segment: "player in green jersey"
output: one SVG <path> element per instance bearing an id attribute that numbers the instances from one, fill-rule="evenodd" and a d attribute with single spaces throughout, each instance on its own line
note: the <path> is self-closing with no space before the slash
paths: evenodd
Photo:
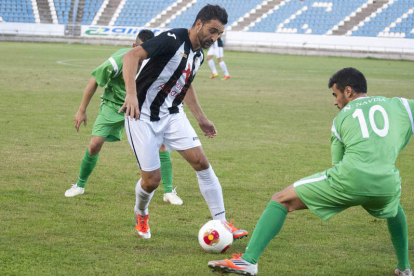
<path id="1" fill-rule="evenodd" d="M 119 114 L 118 111 L 124 103 L 126 92 L 122 72 L 123 63 L 122 59 L 123 55 L 131 49 L 129 48 L 119 50 L 115 53 L 105 62 L 92 72 L 93 77 L 89 81 L 84 93 L 81 105 L 74 118 L 75 127 L 78 132 L 82 122 L 86 127 L 87 121 L 86 109 L 98 86 L 105 87 L 104 93 L 101 97 L 102 101 L 99 112 L 92 131 L 92 137 L 88 148 L 82 160 L 78 179 L 77 183 L 65 192 L 65 197 L 71 197 L 83 194 L 85 189 L 85 185 L 97 162 L 100 151 L 105 141 L 114 142 L 121 140 L 124 128 L 124 113 Z M 183 202 L 178 196 L 175 189 L 171 189 L 173 184 L 171 161 L 169 152 L 164 145 L 161 146 L 159 154 L 161 163 L 162 178 L 164 189 L 164 201 L 180 206 Z M 142 30 L 137 37 L 133 47 L 139 46 L 144 42 L 154 37 L 153 31 L 147 30 Z"/>
<path id="2" fill-rule="evenodd" d="M 402 149 L 406 146 L 414 132 L 414 101 L 401 98 L 368 97 L 366 80 L 363 74 L 354 68 L 344 68 L 333 75 L 329 81 L 329 88 L 332 88 L 336 106 L 341 110 L 333 122 L 331 143 L 332 163 L 333 167 L 323 172 L 304 178 L 283 190 L 273 195 L 268 205 L 257 224 L 244 255 L 235 255 L 229 260 L 209 261 L 208 266 L 214 270 L 249 275 L 256 275 L 258 271 L 257 264 L 259 258 L 269 242 L 278 234 L 282 227 L 288 212 L 304 209 L 309 209 L 315 214 L 326 221 L 332 216 L 352 206 L 361 206 L 374 217 L 387 220 L 388 228 L 398 261 L 396 275 L 413 276 L 408 259 L 408 246 L 407 223 L 404 212 L 400 204 L 401 186 L 401 179 L 398 171 L 395 166 L 395 160 Z"/>

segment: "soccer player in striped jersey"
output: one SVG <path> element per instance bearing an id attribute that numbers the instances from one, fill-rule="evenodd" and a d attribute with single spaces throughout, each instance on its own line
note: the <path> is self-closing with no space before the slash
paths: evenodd
<path id="1" fill-rule="evenodd" d="M 79 131 L 82 121 L 86 127 L 87 121 L 86 109 L 98 86 L 105 87 L 104 93 L 101 97 L 102 101 L 99 113 L 95 122 L 92 132 L 92 137 L 88 148 L 85 153 L 81 163 L 79 175 L 77 183 L 65 192 L 65 197 L 71 197 L 84 194 L 85 189 L 85 185 L 97 162 L 100 151 L 105 141 L 114 142 L 121 140 L 124 128 L 124 115 L 117 112 L 124 102 L 125 96 L 125 85 L 122 74 L 122 56 L 132 48 L 120 49 L 115 53 L 105 62 L 92 72 L 93 77 L 90 80 L 85 90 L 81 104 L 74 118 L 76 131 Z M 159 152 L 159 156 L 161 161 L 162 174 L 162 178 L 164 189 L 164 201 L 180 206 L 183 202 L 177 195 L 176 190 L 171 188 L 173 183 L 171 161 L 169 151 L 162 145 Z M 154 37 L 152 30 L 142 30 L 137 36 L 133 48 Z"/>
<path id="2" fill-rule="evenodd" d="M 282 227 L 288 212 L 304 209 L 309 209 L 316 215 L 326 221 L 332 216 L 350 207 L 361 206 L 374 217 L 387 220 L 388 228 L 397 257 L 397 268 L 394 274 L 402 276 L 413 276 L 408 259 L 408 241 L 406 216 L 400 204 L 401 188 L 401 180 L 399 172 L 395 165 L 395 161 L 401 151 L 409 141 L 414 132 L 414 100 L 409 100 L 402 98 L 388 98 L 377 96 L 367 97 L 367 84 L 364 75 L 354 68 L 344 68 L 333 75 L 329 81 L 329 88 L 333 88 L 334 104 L 341 110 L 333 122 L 331 141 L 332 168 L 325 171 L 302 179 L 280 192 L 273 195 L 270 202 L 258 222 L 244 255 L 235 255 L 231 260 L 208 261 L 208 266 L 214 270 L 249 275 L 256 275 L 258 271 L 257 264 L 259 258 L 269 242 L 278 234 Z"/>
<path id="3" fill-rule="evenodd" d="M 208 138 L 213 138 L 217 133 L 215 126 L 206 116 L 200 106 L 192 82 L 198 70 L 204 59 L 203 49 L 209 48 L 223 32 L 227 19 L 227 12 L 218 5 L 206 5 L 199 12 L 193 25 L 190 29 L 171 29 L 148 41 L 124 55 L 124 69 L 123 73 L 127 92 L 125 102 L 120 111 L 125 109 L 127 135 L 140 168 L 142 177 L 136 185 L 136 203 L 134 208 L 137 234 L 141 239 L 149 239 L 151 234 L 148 222 L 149 215 L 148 206 L 155 190 L 158 186 L 161 178 L 159 158 L 156 151 L 163 142 L 170 149 L 177 150 L 190 164 L 196 172 L 201 193 L 206 201 L 213 219 L 220 220 L 228 225 L 235 239 L 247 236 L 247 231 L 237 228 L 226 220 L 222 189 L 219 181 L 202 149 L 200 141 L 195 131 L 189 122 L 183 109 L 183 99 L 195 117 L 201 129 Z M 139 63 L 144 60 L 148 60 L 142 67 L 135 82 L 135 76 Z"/>
<path id="4" fill-rule="evenodd" d="M 230 77 L 225 61 L 223 59 L 224 54 L 223 47 L 223 43 L 221 39 L 221 37 L 219 37 L 215 43 L 209 48 L 207 55 L 207 60 L 210 67 L 213 73 L 210 77 L 210 79 L 212 79 L 219 76 L 219 75 L 215 66 L 214 59 L 213 61 L 213 56 L 216 56 L 217 60 L 218 61 L 220 66 L 224 73 L 224 78 L 221 79 L 224 80 L 228 80 Z"/>

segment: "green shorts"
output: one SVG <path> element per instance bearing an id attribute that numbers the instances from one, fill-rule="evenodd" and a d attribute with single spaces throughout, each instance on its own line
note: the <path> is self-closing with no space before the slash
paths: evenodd
<path id="1" fill-rule="evenodd" d="M 92 132 L 92 136 L 106 137 L 105 141 L 110 142 L 115 142 L 121 140 L 124 128 L 124 113 L 119 114 L 118 111 L 120 107 L 107 101 L 103 101 L 100 107 L 100 111 L 96 119 Z"/>
<path id="2" fill-rule="evenodd" d="M 302 179 L 293 184 L 296 192 L 299 197 L 312 212 L 321 218 L 326 221 L 331 217 L 352 206 L 362 206 L 368 213 L 377 218 L 386 218 L 395 217 L 397 214 L 401 193 L 401 189 L 396 195 L 390 196 L 367 196 L 347 194 L 334 189 L 330 185 L 331 180 L 324 171 Z"/>

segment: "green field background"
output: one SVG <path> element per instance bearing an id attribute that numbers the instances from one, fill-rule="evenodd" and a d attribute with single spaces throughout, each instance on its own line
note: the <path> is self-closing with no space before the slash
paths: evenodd
<path id="1" fill-rule="evenodd" d="M 98 112 L 103 89 L 99 88 L 87 111 L 88 124 L 76 133 L 73 120 L 92 70 L 106 59 L 120 47 L 83 45 L 0 42 L 0 262 L 0 275 L 212 275 L 207 266 L 208 260 L 229 258 L 232 253 L 242 253 L 250 238 L 236 241 L 225 255 L 206 254 L 197 243 L 198 230 L 211 216 L 200 192 L 194 171 L 176 152 L 172 152 L 174 185 L 184 202 L 183 206 L 173 206 L 162 202 L 162 188 L 156 191 L 149 208 L 152 239 L 147 241 L 140 240 L 135 233 L 133 211 L 135 200 L 134 186 L 141 175 L 125 135 L 121 142 L 104 144 L 96 167 L 86 186 L 85 195 L 66 199 L 63 192 L 76 182 L 81 159 L 88 145 L 94 120 Z M 414 99 L 414 63 L 406 61 L 277 55 L 226 51 L 224 57 L 231 75 L 231 80 L 209 79 L 210 69 L 205 62 L 193 83 L 203 110 L 218 129 L 218 136 L 211 140 L 204 137 L 192 115 L 187 114 L 199 135 L 205 151 L 222 185 L 228 220 L 235 219 L 235 225 L 251 232 L 272 195 L 295 181 L 330 167 L 330 129 L 337 112 L 328 84 L 329 77 L 343 67 L 356 67 L 367 76 L 369 95 L 398 96 Z M 271 242 L 259 261 L 259 275 L 393 275 L 396 259 L 386 226 L 386 221 L 373 218 L 361 208 L 352 208 L 324 222 L 309 211 L 300 211 L 289 214 L 281 233 Z M 396 162 L 402 177 L 402 203 L 408 219 L 410 258 L 414 261 L 414 143 L 410 143 Z"/>

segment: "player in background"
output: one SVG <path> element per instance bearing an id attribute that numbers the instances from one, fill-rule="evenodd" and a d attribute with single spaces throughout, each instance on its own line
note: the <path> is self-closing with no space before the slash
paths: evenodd
<path id="1" fill-rule="evenodd" d="M 217 72 L 213 58 L 213 56 L 216 56 L 217 60 L 218 61 L 220 66 L 224 73 L 224 78 L 222 78 L 222 80 L 226 80 L 230 78 L 230 75 L 227 69 L 226 63 L 223 59 L 224 54 L 223 53 L 223 43 L 221 39 L 221 37 L 220 36 L 214 44 L 209 48 L 207 55 L 207 60 L 210 67 L 213 73 L 210 77 L 210 79 L 212 79 L 219 76 L 218 72 Z"/>
<path id="2" fill-rule="evenodd" d="M 125 109 L 125 121 L 128 138 L 140 168 L 142 178 L 138 181 L 135 189 L 136 193 L 136 203 L 134 209 L 136 224 L 136 232 L 141 239 L 149 239 L 151 234 L 148 222 L 149 215 L 148 206 L 161 178 L 159 158 L 156 152 L 162 143 L 170 149 L 177 150 L 190 164 L 196 172 L 201 193 L 206 201 L 213 219 L 222 220 L 230 229 L 235 239 L 247 236 L 247 231 L 237 228 L 226 220 L 223 196 L 220 183 L 203 151 L 199 138 L 187 118 L 182 105 L 183 99 L 196 119 L 205 136 L 212 139 L 217 133 L 215 126 L 206 116 L 200 106 L 192 82 L 204 59 L 203 49 L 209 48 L 223 32 L 227 19 L 227 12 L 218 5 L 206 5 L 199 12 L 193 25 L 190 29 L 171 29 L 133 49 L 124 55 L 124 69 L 123 73 L 127 92 L 125 102 L 120 111 Z M 136 81 L 135 77 L 139 63 L 147 58 L 148 62 L 142 67 Z"/>
<path id="3" fill-rule="evenodd" d="M 78 182 L 65 192 L 65 197 L 71 197 L 84 194 L 85 185 L 97 162 L 100 151 L 105 141 L 114 142 L 121 140 L 124 128 L 124 115 L 117 112 L 124 102 L 126 93 L 125 90 L 125 85 L 122 74 L 122 56 L 132 48 L 120 49 L 115 53 L 105 62 L 92 72 L 93 77 L 89 81 L 84 93 L 81 104 L 74 118 L 75 127 L 78 132 L 82 121 L 86 127 L 87 121 L 86 109 L 98 86 L 105 87 L 104 93 L 101 97 L 102 101 L 99 114 L 96 119 L 92 132 L 92 137 L 81 163 Z M 173 182 L 171 161 L 169 152 L 163 144 L 159 151 L 159 155 L 161 162 L 162 174 L 162 178 L 164 189 L 164 201 L 177 205 L 181 205 L 184 202 L 177 196 L 176 191 L 172 189 Z M 152 30 L 142 30 L 136 38 L 133 48 L 154 37 Z"/>
<path id="4" fill-rule="evenodd" d="M 409 100 L 402 98 L 388 98 L 377 96 L 368 97 L 366 80 L 363 74 L 354 68 L 344 68 L 333 75 L 329 81 L 329 88 L 333 89 L 334 103 L 340 110 L 338 116 L 334 119 L 331 131 L 331 151 L 333 167 L 325 171 L 302 179 L 278 193 L 273 195 L 270 202 L 257 223 L 251 239 L 243 255 L 234 255 L 232 259 L 207 262 L 210 268 L 217 271 L 226 271 L 239 274 L 256 275 L 258 271 L 257 263 L 260 256 L 268 244 L 280 231 L 288 213 L 296 210 L 309 209 L 316 215 L 326 221 L 332 216 L 352 206 L 362 206 L 368 213 L 377 218 L 387 219 L 388 228 L 398 261 L 395 275 L 408 276 L 413 275 L 408 258 L 408 234 L 406 216 L 400 204 L 401 186 L 401 179 L 398 171 L 395 167 L 395 160 L 400 152 L 410 140 L 414 130 L 414 100 Z"/>

